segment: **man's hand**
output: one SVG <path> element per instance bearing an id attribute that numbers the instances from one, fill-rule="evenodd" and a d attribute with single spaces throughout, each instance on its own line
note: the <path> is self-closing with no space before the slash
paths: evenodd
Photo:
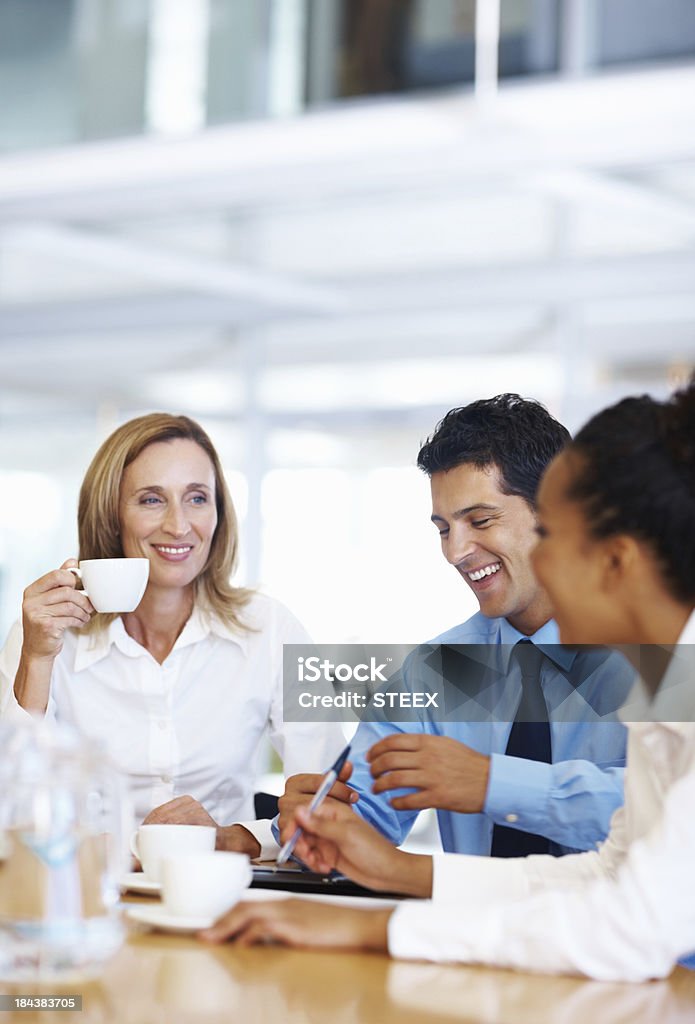
<path id="1" fill-rule="evenodd" d="M 144 820 L 142 824 L 178 824 L 211 826 L 218 828 L 217 824 L 201 804 L 190 795 L 185 795 L 176 798 L 152 810 Z"/>
<path id="2" fill-rule="evenodd" d="M 394 891 L 408 895 L 430 898 L 432 889 L 432 858 L 428 856 L 412 855 L 399 850 L 349 808 L 338 802 L 325 803 L 312 814 L 307 807 L 297 808 L 296 823 L 303 829 L 295 849 L 297 856 L 311 869 L 323 874 L 336 870 L 358 883 L 378 891 Z"/>
<path id="3" fill-rule="evenodd" d="M 295 814 L 297 807 L 308 804 L 317 791 L 323 777 L 321 774 L 297 774 L 287 779 L 284 793 L 279 799 L 279 814 L 278 823 L 281 844 L 287 841 L 295 830 Z M 347 804 L 355 803 L 359 798 L 357 792 L 346 785 L 352 771 L 352 762 L 346 761 L 327 798 L 329 802 L 333 800 Z"/>
<path id="4" fill-rule="evenodd" d="M 391 735 L 375 744 L 368 752 L 367 757 L 374 780 L 373 793 L 380 793 L 402 788 L 412 788 L 418 792 L 390 799 L 390 805 L 397 810 L 415 810 L 434 808 L 464 813 L 480 813 L 484 808 L 489 778 L 490 758 L 451 738 L 419 734 L 401 733 Z"/>
<path id="5" fill-rule="evenodd" d="M 216 828 L 216 849 L 229 851 L 246 853 L 252 859 L 260 856 L 261 850 L 260 845 L 253 835 L 241 825 L 220 826 L 209 814 L 201 804 L 190 795 L 184 795 L 176 798 L 156 808 L 147 815 L 143 824 L 181 824 L 211 826 Z"/>
<path id="6" fill-rule="evenodd" d="M 387 930 L 392 910 L 359 910 L 352 908 L 331 906 L 302 900 L 285 900 L 277 902 L 240 903 L 228 912 L 210 928 L 200 933 L 200 938 L 213 943 L 231 939 L 239 946 L 248 946 L 259 943 L 276 943 L 291 946 L 387 951 Z"/>

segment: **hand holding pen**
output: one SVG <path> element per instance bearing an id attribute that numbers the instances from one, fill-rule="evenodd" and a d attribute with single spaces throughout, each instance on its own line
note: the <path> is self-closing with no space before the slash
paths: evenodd
<path id="1" fill-rule="evenodd" d="M 339 756 L 333 765 L 323 777 L 317 791 L 309 804 L 309 813 L 314 812 L 324 801 L 337 779 L 349 755 L 351 745 L 349 743 Z M 297 828 L 289 839 L 282 847 L 276 861 L 277 866 L 284 864 L 290 857 L 302 832 L 302 828 Z"/>

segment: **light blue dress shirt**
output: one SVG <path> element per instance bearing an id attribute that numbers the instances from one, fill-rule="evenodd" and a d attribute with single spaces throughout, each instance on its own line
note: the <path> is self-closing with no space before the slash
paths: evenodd
<path id="1" fill-rule="evenodd" d="M 483 814 L 464 814 L 438 809 L 437 818 L 443 847 L 446 852 L 489 855 L 495 823 L 547 836 L 551 841 L 551 852 L 561 854 L 591 849 L 607 836 L 611 815 L 623 803 L 623 774 L 626 752 L 626 730 L 611 709 L 621 707 L 635 679 L 632 669 L 621 655 L 602 652 L 598 660 L 595 651 L 560 646 L 557 626 L 551 620 L 530 638 L 546 655 L 541 672 L 541 684 L 549 713 L 553 764 L 515 758 L 504 754 L 521 693 L 520 670 L 510 662 L 510 652 L 523 636 L 504 619 L 490 619 L 479 613 L 435 639 L 426 648 L 438 645 L 497 645 L 506 670 L 487 721 L 466 720 L 466 700 L 461 703 L 460 721 L 437 721 L 424 710 L 415 722 L 361 722 L 353 739 L 351 757 L 354 767 L 350 783 L 361 796 L 354 809 L 397 846 L 405 840 L 419 811 L 394 811 L 387 800 L 413 790 L 396 790 L 377 796 L 370 791 L 373 782 L 365 756 L 376 741 L 396 732 L 423 733 L 450 737 L 491 756 L 489 785 Z M 426 672 L 416 650 L 403 665 L 401 687 L 422 691 Z M 579 686 L 572 683 L 573 667 L 578 669 Z"/>

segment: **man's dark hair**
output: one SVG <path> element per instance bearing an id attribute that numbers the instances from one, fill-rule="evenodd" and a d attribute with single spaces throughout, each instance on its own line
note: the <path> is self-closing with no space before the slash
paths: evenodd
<path id="1" fill-rule="evenodd" d="M 476 401 L 466 406 L 450 410 L 438 424 L 434 432 L 419 450 L 417 465 L 431 477 L 434 473 L 449 470 L 463 464 L 471 464 L 479 468 L 496 467 L 499 472 L 499 486 L 503 493 L 522 497 L 533 508 L 540 480 L 549 462 L 571 440 L 568 430 L 552 417 L 540 402 L 521 398 L 518 394 L 506 393 L 489 399 Z"/>

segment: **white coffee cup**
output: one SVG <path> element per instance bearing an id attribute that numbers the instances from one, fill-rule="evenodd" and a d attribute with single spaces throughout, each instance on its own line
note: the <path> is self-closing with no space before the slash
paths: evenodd
<path id="1" fill-rule="evenodd" d="M 82 560 L 77 568 L 71 567 L 69 570 L 81 579 L 83 584 L 83 591 L 89 598 L 96 611 L 104 613 L 127 612 L 133 611 L 140 603 L 147 584 L 149 572 L 149 560 L 145 558 L 107 558 Z"/>
<path id="2" fill-rule="evenodd" d="M 156 882 L 161 882 L 161 862 L 164 858 L 178 854 L 200 854 L 214 851 L 217 830 L 212 826 L 164 824 L 146 824 L 140 826 L 132 835 L 130 844 L 132 853 L 136 856 L 142 865 L 143 871 L 147 878 Z"/>
<path id="3" fill-rule="evenodd" d="M 251 882 L 252 874 L 248 855 L 234 852 L 217 851 L 206 853 L 167 856 L 161 861 L 162 895 L 165 910 L 173 915 L 201 918 L 216 918 L 234 905 Z"/>

